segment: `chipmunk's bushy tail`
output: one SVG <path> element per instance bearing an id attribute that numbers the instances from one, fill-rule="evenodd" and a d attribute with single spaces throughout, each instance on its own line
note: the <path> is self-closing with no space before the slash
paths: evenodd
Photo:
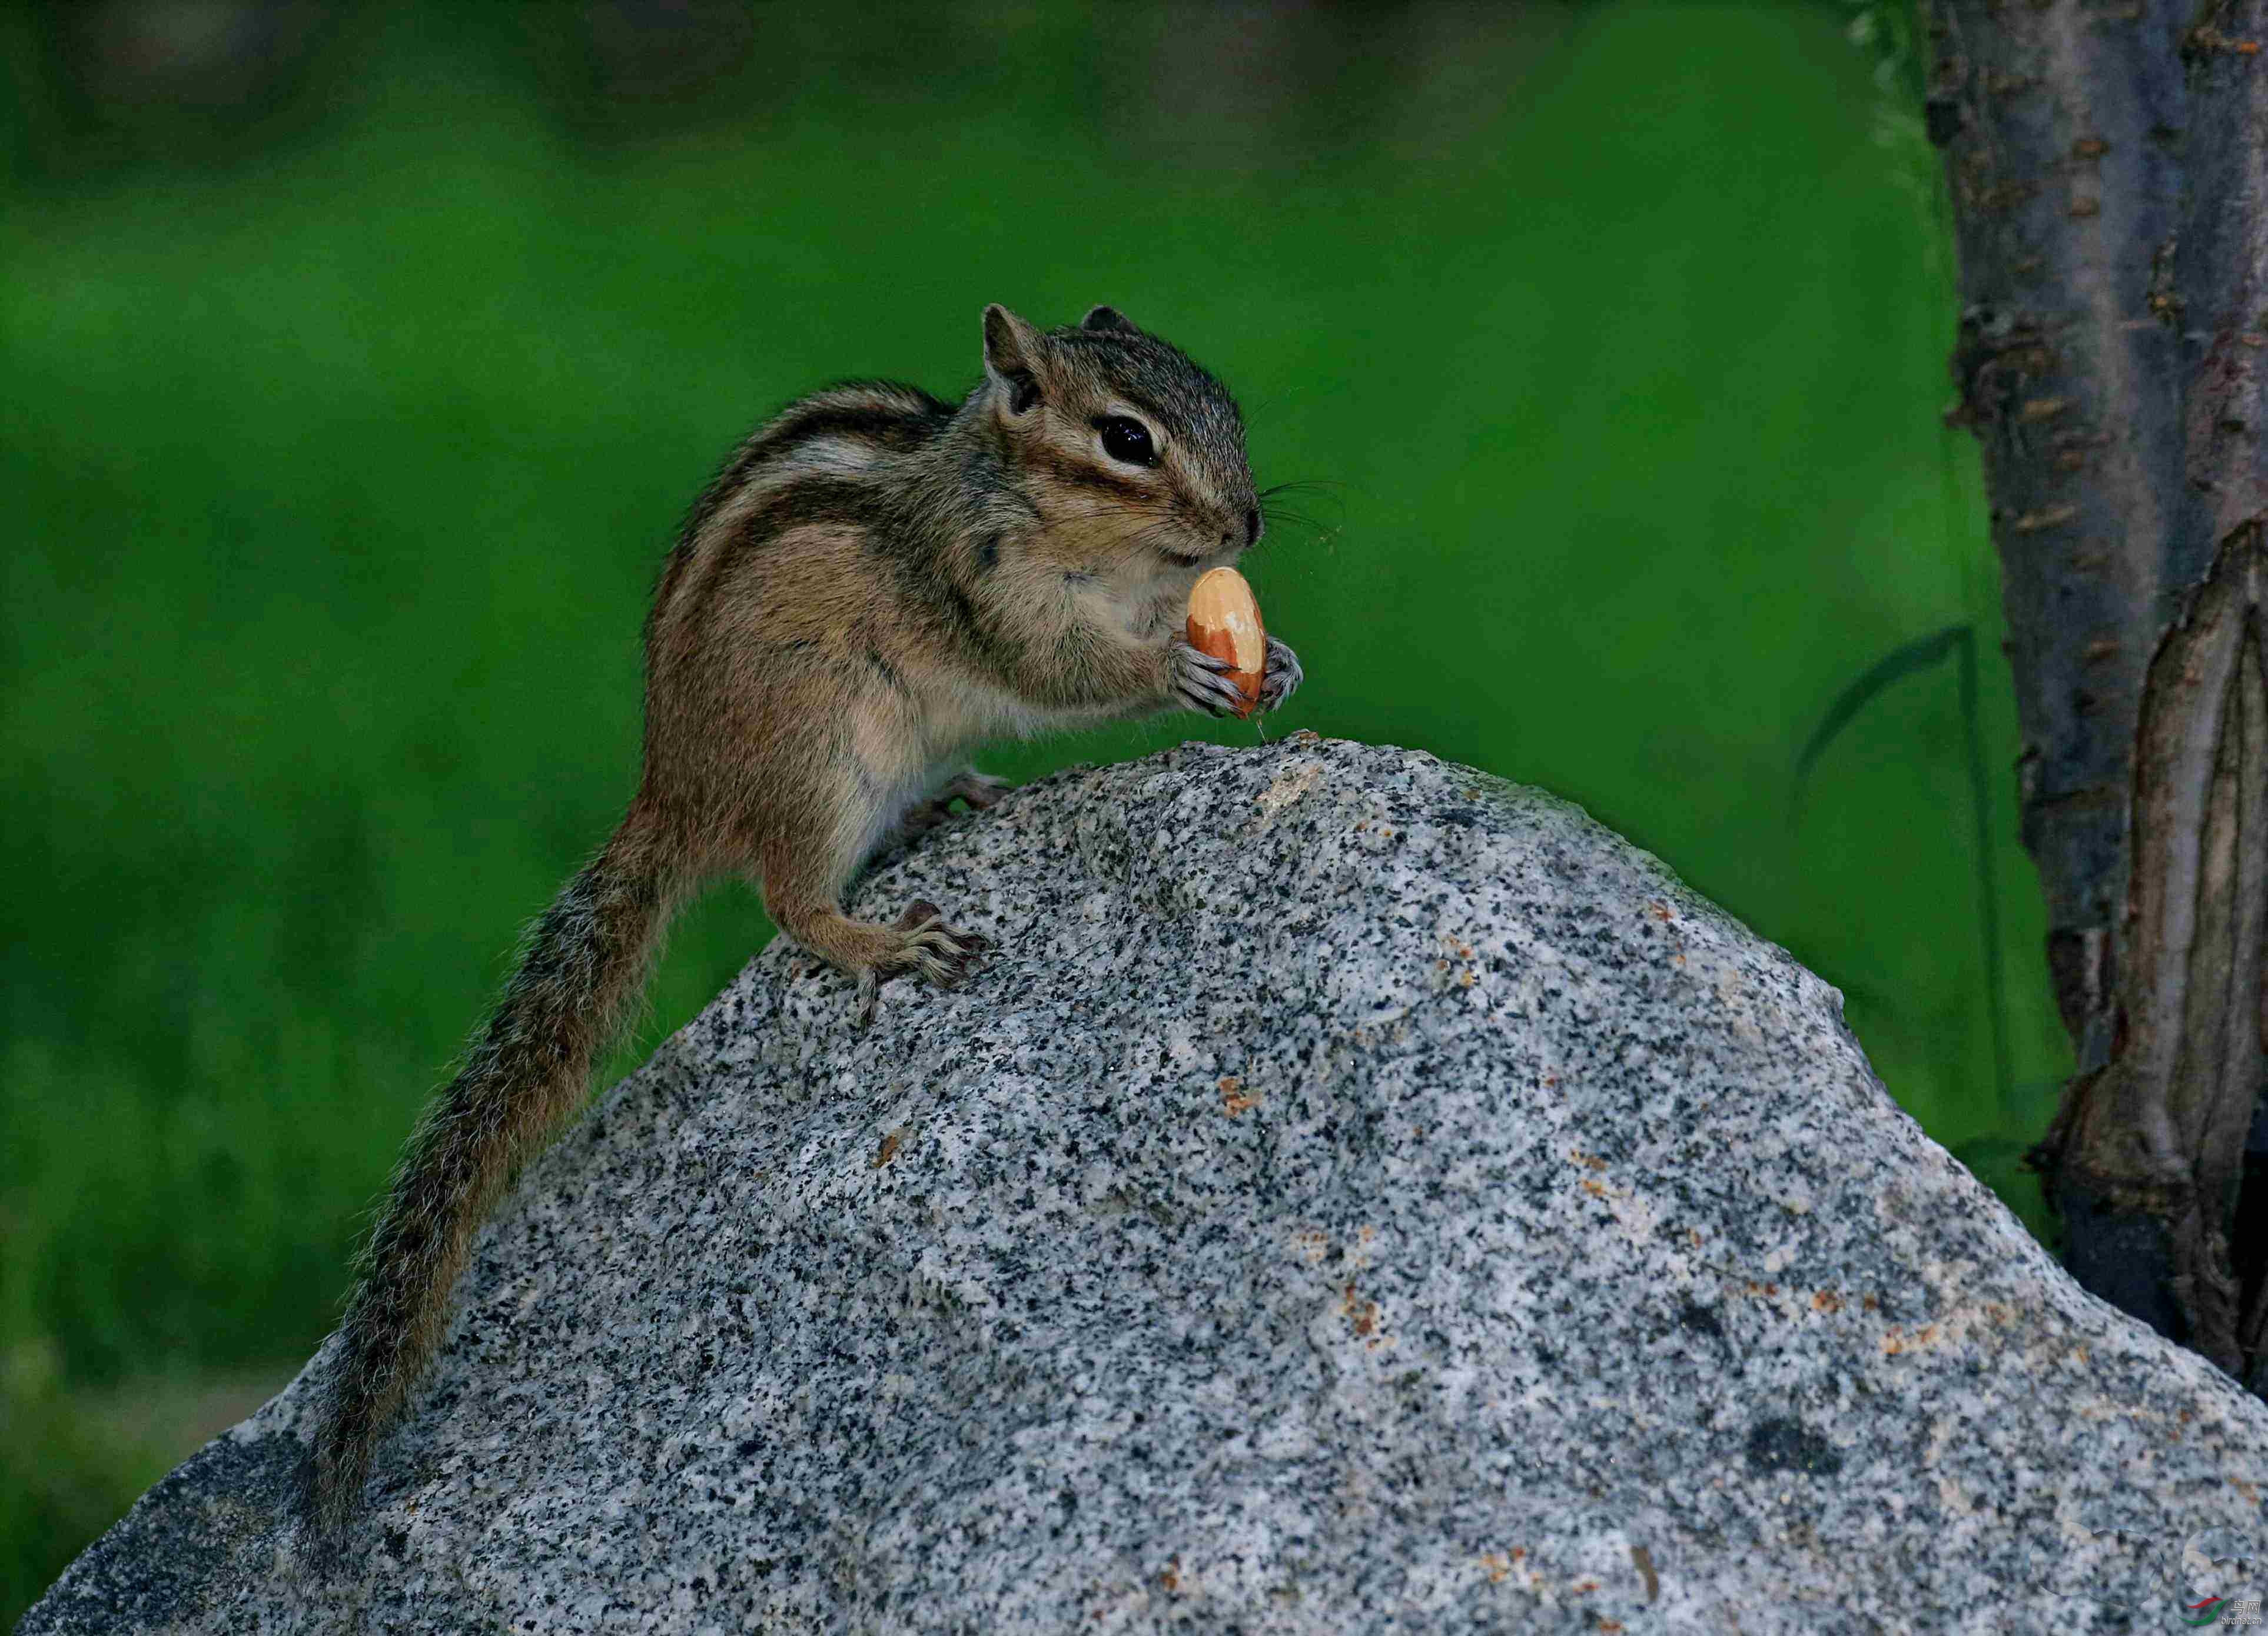
<path id="1" fill-rule="evenodd" d="M 472 1237 L 520 1163 L 533 1155 L 586 1095 L 593 1064 L 643 985 L 666 913 L 669 886 L 641 840 L 636 810 L 597 859 L 573 878 L 535 924 L 519 967 L 463 1065 L 413 1135 L 360 1264 L 360 1279 L 342 1324 L 342 1344 L 324 1382 L 306 1485 L 306 1513 L 320 1535 L 333 1537 L 355 1512 L 374 1451 L 445 1333 L 453 1288 L 468 1258 Z"/>

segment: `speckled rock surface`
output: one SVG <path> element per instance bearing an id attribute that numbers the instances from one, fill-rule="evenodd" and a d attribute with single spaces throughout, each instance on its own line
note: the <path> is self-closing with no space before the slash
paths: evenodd
<path id="1" fill-rule="evenodd" d="M 2260 1551 L 2268 1408 L 2076 1289 L 1996 1202 L 1890 1103 L 1843 1023 L 1834 992 L 1571 807 L 1420 754 L 1302 737 L 1254 751 L 1204 747 L 1047 781 L 936 834 L 860 888 L 869 913 L 926 896 L 1000 947 L 973 986 L 950 995 L 895 985 L 872 1031 L 854 1033 L 849 986 L 776 946 L 536 1166 L 481 1245 L 445 1359 L 379 1464 L 369 1518 L 320 1584 L 301 1575 L 281 1503 L 299 1446 L 305 1379 L 179 1469 L 73 1568 L 24 1630 L 1310 1632 L 2160 1629 L 2178 1591 L 2166 1544 L 2217 1525 Z"/>

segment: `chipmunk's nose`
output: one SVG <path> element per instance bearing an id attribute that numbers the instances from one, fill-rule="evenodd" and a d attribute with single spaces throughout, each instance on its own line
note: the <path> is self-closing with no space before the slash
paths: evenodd
<path id="1" fill-rule="evenodd" d="M 1247 508 L 1244 519 L 1247 547 L 1256 544 L 1263 532 L 1263 524 L 1261 515 L 1256 507 Z"/>

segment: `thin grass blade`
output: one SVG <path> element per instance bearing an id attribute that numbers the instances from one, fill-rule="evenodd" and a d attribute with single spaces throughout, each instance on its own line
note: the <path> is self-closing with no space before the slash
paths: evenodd
<path id="1" fill-rule="evenodd" d="M 1909 642 L 1892 651 L 1852 681 L 1839 693 L 1798 755 L 1790 814 L 1800 811 L 1808 778 L 1818 758 L 1874 698 L 1899 680 L 1930 667 L 1951 653 L 1971 634 L 1970 625 L 1955 625 Z"/>

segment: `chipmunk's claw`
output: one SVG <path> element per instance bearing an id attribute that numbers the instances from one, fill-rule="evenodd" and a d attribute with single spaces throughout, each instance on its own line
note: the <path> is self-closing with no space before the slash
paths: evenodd
<path id="1" fill-rule="evenodd" d="M 939 906 L 924 899 L 909 905 L 889 929 L 901 935 L 896 949 L 859 972 L 857 979 L 854 1020 L 860 1031 L 871 1026 L 878 1013 L 880 989 L 893 979 L 903 975 L 917 975 L 943 989 L 957 988 L 969 977 L 979 956 L 994 947 L 990 940 L 979 935 L 959 933 L 945 923 Z"/>
<path id="2" fill-rule="evenodd" d="M 1238 715 L 1245 702 L 1241 691 L 1227 674 L 1233 667 L 1230 663 L 1204 652 L 1183 640 L 1177 639 L 1172 649 L 1173 679 L 1175 694 L 1184 708 L 1216 716 Z"/>
<path id="3" fill-rule="evenodd" d="M 1278 638 L 1270 636 L 1267 639 L 1266 656 L 1259 701 L 1261 709 L 1270 711 L 1277 709 L 1292 696 L 1304 679 L 1303 670 L 1293 649 Z"/>
<path id="4" fill-rule="evenodd" d="M 895 927 L 909 935 L 894 970 L 917 973 L 942 988 L 957 987 L 968 975 L 978 956 L 991 947 L 990 941 L 979 935 L 958 933 L 944 922 L 942 911 L 927 900 L 917 900 L 902 913 Z"/>

